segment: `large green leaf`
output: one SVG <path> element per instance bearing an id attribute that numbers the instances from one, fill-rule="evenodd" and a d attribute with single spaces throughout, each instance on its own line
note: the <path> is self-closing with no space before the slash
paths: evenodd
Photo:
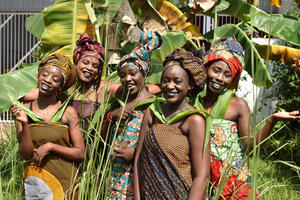
<path id="1" fill-rule="evenodd" d="M 290 17 L 279 14 L 271 14 L 273 15 L 268 14 L 262 10 L 252 5 L 240 0 L 222 0 L 220 1 L 226 1 L 230 3 L 230 6 L 225 10 L 221 11 L 221 13 L 230 15 L 244 21 L 247 21 L 248 23 L 262 31 L 270 34 L 281 39 L 283 39 L 291 43 L 296 45 L 300 45 L 300 24 L 299 20 L 295 20 Z"/>
<path id="2" fill-rule="evenodd" d="M 27 30 L 28 31 L 34 35 L 34 36 L 40 40 L 41 40 L 43 32 L 44 32 L 45 27 L 43 19 L 43 15 L 42 13 L 38 13 L 40 14 L 33 15 L 27 18 L 26 21 L 25 25 Z"/>
<path id="3" fill-rule="evenodd" d="M 78 40 L 81 33 L 89 32 L 89 27 L 88 25 L 89 21 L 89 17 L 85 5 L 85 0 L 56 0 L 54 4 L 44 9 L 43 14 L 44 18 L 45 30 L 42 35 L 42 45 L 52 47 L 62 47 L 57 51 L 61 53 L 68 56 L 72 60 L 73 51 L 76 45 L 76 40 Z"/>
<path id="4" fill-rule="evenodd" d="M 272 80 L 267 68 L 263 60 L 260 56 L 260 55 L 257 51 L 254 44 L 240 28 L 236 25 L 231 24 L 227 24 L 216 28 L 216 36 L 219 37 L 232 37 L 232 36 L 236 37 L 237 41 L 242 45 L 245 51 L 245 63 L 244 70 L 245 70 L 251 75 L 253 79 L 253 83 L 260 87 L 267 87 L 271 86 L 272 82 Z M 206 39 L 212 40 L 214 35 L 213 31 L 210 32 L 204 35 Z M 252 59 L 252 55 L 253 57 L 253 62 Z M 252 63 L 253 65 L 253 70 L 252 67 Z"/>
<path id="5" fill-rule="evenodd" d="M 32 65 L 16 71 L 1 75 L 0 76 L 0 113 L 7 111 L 12 103 L 11 101 L 17 99 L 18 99 L 23 96 L 37 86 L 37 68 L 39 63 L 37 62 Z"/>

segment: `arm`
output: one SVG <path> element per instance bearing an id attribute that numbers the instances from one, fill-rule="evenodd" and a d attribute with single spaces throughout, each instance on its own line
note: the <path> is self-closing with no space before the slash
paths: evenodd
<path id="1" fill-rule="evenodd" d="M 17 136 L 19 144 L 19 149 L 20 153 L 25 160 L 30 160 L 33 156 L 34 144 L 33 146 L 31 135 L 29 129 L 28 123 L 28 119 L 26 114 L 24 110 L 18 106 L 12 105 L 10 109 L 16 121 L 17 131 Z"/>
<path id="2" fill-rule="evenodd" d="M 134 199 L 139 200 L 141 199 L 140 194 L 140 170 L 141 172 L 140 165 L 140 154 L 142 149 L 143 143 L 143 141 L 147 132 L 149 131 L 149 127 L 152 123 L 152 117 L 151 119 L 150 108 L 146 109 L 142 123 L 142 125 L 140 131 L 139 139 L 137 145 L 135 149 L 134 166 Z"/>
<path id="3" fill-rule="evenodd" d="M 201 116 L 197 115 L 191 115 L 187 120 L 183 127 L 183 131 L 188 130 L 188 138 L 190 146 L 191 153 L 192 169 L 192 175 L 193 181 L 189 195 L 189 200 L 195 200 L 204 199 L 206 195 L 206 188 L 209 180 L 210 168 L 210 141 L 207 146 L 203 154 L 204 141 L 205 137 L 205 120 Z"/>
<path id="4" fill-rule="evenodd" d="M 252 151 L 254 144 L 253 131 L 251 123 L 251 115 L 250 110 L 246 101 L 240 98 L 237 106 L 239 109 L 238 125 L 239 133 L 242 138 L 243 145 L 244 147 L 246 152 Z M 257 144 L 266 139 L 269 135 L 278 120 L 288 121 L 293 120 L 299 120 L 300 116 L 295 116 L 299 114 L 299 111 L 294 111 L 292 112 L 280 112 L 272 114 L 262 129 L 261 128 L 260 134 L 256 135 L 255 139 L 256 144 Z"/>
<path id="5" fill-rule="evenodd" d="M 70 136 L 73 146 L 74 147 L 67 147 L 56 144 L 50 142 L 46 143 L 38 148 L 39 149 L 34 149 L 35 159 L 38 163 L 41 163 L 45 155 L 50 152 L 58 155 L 66 159 L 71 160 L 83 160 L 85 152 L 85 147 L 83 138 L 81 132 L 77 113 L 74 108 L 69 106 L 66 110 L 64 116 L 67 120 L 69 124 L 69 130 Z"/>

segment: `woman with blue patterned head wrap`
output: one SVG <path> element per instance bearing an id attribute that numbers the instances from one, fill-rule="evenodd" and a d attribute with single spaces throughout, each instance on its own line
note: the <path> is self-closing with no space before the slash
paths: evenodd
<path id="1" fill-rule="evenodd" d="M 107 117 L 108 121 L 116 121 L 120 115 L 121 117 L 121 121 L 114 145 L 114 151 L 116 155 L 113 159 L 113 164 L 111 184 L 110 189 L 111 195 L 111 199 L 134 199 L 133 186 L 133 170 L 132 166 L 133 162 L 133 155 L 136 144 L 138 140 L 141 124 L 144 114 L 144 109 L 137 109 L 133 110 L 132 106 L 141 101 L 151 98 L 152 96 L 148 91 L 144 85 L 144 80 L 151 70 L 150 54 L 152 50 L 154 50 L 161 46 L 162 40 L 160 35 L 156 32 L 152 32 L 142 32 L 141 37 L 141 43 L 129 54 L 123 57 L 118 66 L 118 72 L 123 88 L 123 92 L 117 93 L 116 96 L 124 101 L 127 100 L 125 108 L 120 107 L 108 113 Z M 124 124 L 126 120 L 128 123 Z"/>

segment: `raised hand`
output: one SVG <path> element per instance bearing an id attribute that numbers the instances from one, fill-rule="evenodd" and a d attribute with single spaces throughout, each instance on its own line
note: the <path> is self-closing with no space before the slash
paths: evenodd
<path id="1" fill-rule="evenodd" d="M 14 118 L 18 121 L 22 123 L 26 123 L 28 122 L 28 118 L 24 110 L 20 107 L 15 105 L 11 105 L 10 110 L 11 111 Z"/>
<path id="2" fill-rule="evenodd" d="M 290 112 L 279 112 L 272 114 L 272 117 L 277 120 L 290 121 L 295 120 L 299 120 L 300 118 L 299 113 L 300 115 L 300 111 L 294 111 Z"/>

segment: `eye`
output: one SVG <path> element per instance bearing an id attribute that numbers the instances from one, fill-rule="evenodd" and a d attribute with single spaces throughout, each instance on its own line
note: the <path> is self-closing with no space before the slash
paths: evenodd
<path id="1" fill-rule="evenodd" d="M 136 70 L 133 71 L 132 72 L 131 70 L 130 75 L 134 76 L 137 72 Z"/>
<path id="2" fill-rule="evenodd" d="M 48 72 L 47 71 L 43 71 L 42 74 L 42 76 L 45 76 L 43 77 L 48 76 Z"/>
<path id="3" fill-rule="evenodd" d="M 181 79 L 176 79 L 174 80 L 175 84 L 179 85 L 180 84 L 183 82 Z"/>
<path id="4" fill-rule="evenodd" d="M 231 78 L 232 76 L 232 74 L 228 72 L 226 73 L 225 74 L 226 79 L 227 78 Z"/>
<path id="5" fill-rule="evenodd" d="M 121 79 L 126 77 L 126 74 L 121 72 L 119 75 L 119 76 Z"/>
<path id="6" fill-rule="evenodd" d="M 55 82 L 59 82 L 59 77 L 55 76 L 53 78 L 54 83 Z"/>
<path id="7" fill-rule="evenodd" d="M 166 83 L 170 81 L 169 80 L 168 78 L 163 78 L 162 81 L 162 83 Z"/>
<path id="8" fill-rule="evenodd" d="M 99 64 L 95 63 L 94 65 L 93 63 L 93 68 L 97 69 L 99 66 Z"/>
<path id="9" fill-rule="evenodd" d="M 89 61 L 85 59 L 83 59 L 82 62 L 83 64 L 88 65 L 89 63 Z"/>
<path id="10" fill-rule="evenodd" d="M 221 71 L 220 70 L 218 67 L 214 67 L 213 70 L 216 74 L 217 73 Z"/>

